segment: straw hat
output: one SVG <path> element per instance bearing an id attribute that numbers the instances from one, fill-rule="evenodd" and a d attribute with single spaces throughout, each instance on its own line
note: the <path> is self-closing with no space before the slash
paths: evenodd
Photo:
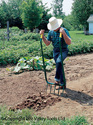
<path id="1" fill-rule="evenodd" d="M 51 17 L 49 20 L 49 24 L 48 22 L 47 27 L 49 30 L 55 30 L 60 27 L 63 21 L 62 19 L 56 19 L 55 17 Z"/>

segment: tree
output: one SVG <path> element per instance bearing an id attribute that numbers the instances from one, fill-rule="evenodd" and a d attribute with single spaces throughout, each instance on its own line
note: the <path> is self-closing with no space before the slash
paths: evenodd
<path id="1" fill-rule="evenodd" d="M 3 10 L 2 5 L 0 5 L 0 22 L 2 27 L 4 27 L 5 23 L 5 15 L 6 15 L 4 11 Z"/>
<path id="2" fill-rule="evenodd" d="M 55 17 L 59 17 L 64 18 L 63 7 L 62 9 L 63 5 L 63 0 L 53 0 L 51 5 L 52 5 L 53 10 L 53 14 Z"/>
<path id="3" fill-rule="evenodd" d="M 5 28 L 5 24 L 7 20 L 8 20 L 10 16 L 9 9 L 6 2 L 3 0 L 2 1 L 2 3 L 0 5 L 0 22 L 3 28 L 4 26 Z"/>
<path id="4" fill-rule="evenodd" d="M 22 28 L 23 24 L 22 26 L 22 21 L 20 15 L 20 11 L 19 6 L 21 5 L 22 1 L 23 0 L 18 1 L 20 0 L 8 0 L 8 2 L 6 2 L 3 0 L 2 1 L 2 3 L 0 5 L 0 21 L 2 25 L 2 27 L 5 27 L 6 25 L 6 21 L 9 21 L 10 26 L 19 26 L 17 27 Z"/>
<path id="5" fill-rule="evenodd" d="M 22 2 L 21 8 L 21 12 L 22 12 L 21 16 L 24 26 L 29 28 L 31 30 L 34 28 L 38 27 L 41 21 L 42 13 L 42 8 L 40 4 L 39 6 L 39 2 L 35 0 L 26 0 Z"/>
<path id="6" fill-rule="evenodd" d="M 66 29 L 71 30 L 75 29 L 73 28 L 72 17 L 73 19 L 72 15 L 69 15 L 65 17 L 63 21 L 63 25 Z"/>
<path id="7" fill-rule="evenodd" d="M 8 0 L 7 6 L 8 6 L 11 14 L 10 17 L 10 26 L 19 26 L 17 27 L 22 28 L 23 24 L 22 26 L 22 21 L 20 11 L 20 5 L 21 5 L 23 0 L 18 1 L 20 0 Z"/>
<path id="8" fill-rule="evenodd" d="M 77 23 L 83 25 L 83 26 L 86 30 L 88 27 L 87 20 L 89 17 L 91 13 L 92 15 L 93 11 L 93 0 L 74 0 L 73 6 L 72 9 L 72 14 L 75 19 L 76 22 L 79 22 Z"/>
<path id="9" fill-rule="evenodd" d="M 40 25 L 38 27 L 39 29 L 43 29 L 47 30 L 47 25 L 50 17 L 52 17 L 52 15 L 48 13 L 50 10 L 51 9 L 48 9 L 46 5 L 47 5 L 47 2 L 44 6 L 43 3 L 41 3 L 43 11 L 41 12 L 43 12 L 43 16 L 42 16 Z"/>
<path id="10" fill-rule="evenodd" d="M 62 25 L 69 30 L 83 30 L 83 26 L 76 21 L 75 20 L 75 19 L 71 13 L 70 15 L 66 16 L 63 21 L 63 24 Z"/>

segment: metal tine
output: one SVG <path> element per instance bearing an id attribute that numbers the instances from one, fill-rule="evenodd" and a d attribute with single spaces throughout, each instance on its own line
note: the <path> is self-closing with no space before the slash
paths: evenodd
<path id="1" fill-rule="evenodd" d="M 54 87 L 54 94 L 57 94 L 55 92 L 56 88 L 56 84 Z M 58 90 L 58 94 L 57 95 L 59 96 L 60 87 Z"/>
<path id="2" fill-rule="evenodd" d="M 55 93 L 56 85 L 54 85 L 54 95 Z"/>
<path id="3" fill-rule="evenodd" d="M 50 92 L 51 94 L 52 85 L 50 85 Z"/>
<path id="4" fill-rule="evenodd" d="M 48 87 L 48 83 L 46 86 L 46 92 L 47 94 Z"/>
<path id="5" fill-rule="evenodd" d="M 58 90 L 58 96 L 59 94 L 60 86 Z"/>
<path id="6" fill-rule="evenodd" d="M 63 85 L 62 95 L 61 93 L 62 97 L 65 89 L 65 88 Z"/>
<path id="7" fill-rule="evenodd" d="M 64 90 L 63 88 L 61 95 L 62 96 L 63 96 Z"/>
<path id="8" fill-rule="evenodd" d="M 51 89 L 52 91 L 52 85 L 48 84 L 46 86 L 46 92 L 48 89 L 48 85 L 50 88 L 50 93 L 54 94 L 55 96 L 56 92 L 55 94 L 56 86 L 55 84 L 54 86 L 54 93 L 52 93 Z M 58 95 L 57 93 L 58 97 L 60 94 L 62 96 L 64 92 L 64 86 L 61 94 L 60 93 L 60 85 L 58 89 Z"/>

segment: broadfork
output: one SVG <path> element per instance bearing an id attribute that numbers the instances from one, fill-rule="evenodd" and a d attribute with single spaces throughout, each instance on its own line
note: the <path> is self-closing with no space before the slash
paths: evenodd
<path id="1" fill-rule="evenodd" d="M 42 57 L 43 65 L 44 72 L 46 83 L 47 83 L 46 90 L 47 91 L 49 85 L 50 87 L 50 92 L 51 94 L 52 86 L 53 84 L 54 86 L 54 93 L 55 95 L 56 85 L 54 83 L 48 82 L 47 78 L 46 69 L 46 65 L 45 64 L 43 51 L 42 40 L 43 35 L 41 34 L 40 40 L 41 50 Z M 61 43 L 62 33 L 60 33 L 59 40 L 60 51 L 61 57 L 62 70 L 63 74 L 63 78 L 64 84 L 63 85 L 59 84 L 58 95 L 59 95 L 60 86 L 63 86 L 63 92 L 62 92 L 63 94 L 66 84 L 65 75 L 64 70 L 63 61 L 62 52 L 62 48 Z"/>

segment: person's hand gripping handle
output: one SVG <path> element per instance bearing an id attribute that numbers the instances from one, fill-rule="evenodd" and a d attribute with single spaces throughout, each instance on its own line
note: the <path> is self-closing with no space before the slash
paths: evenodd
<path id="1" fill-rule="evenodd" d="M 39 35 L 42 36 L 40 38 L 42 39 L 43 38 L 43 34 Z"/>
<path id="2" fill-rule="evenodd" d="M 60 36 L 58 37 L 62 38 L 62 33 L 63 35 L 64 29 L 62 28 L 60 28 Z"/>
<path id="3" fill-rule="evenodd" d="M 41 40 L 44 36 L 44 34 L 45 30 L 41 30 L 40 32 Z"/>
<path id="4" fill-rule="evenodd" d="M 62 38 L 62 33 L 60 31 L 60 36 L 58 37 Z"/>

